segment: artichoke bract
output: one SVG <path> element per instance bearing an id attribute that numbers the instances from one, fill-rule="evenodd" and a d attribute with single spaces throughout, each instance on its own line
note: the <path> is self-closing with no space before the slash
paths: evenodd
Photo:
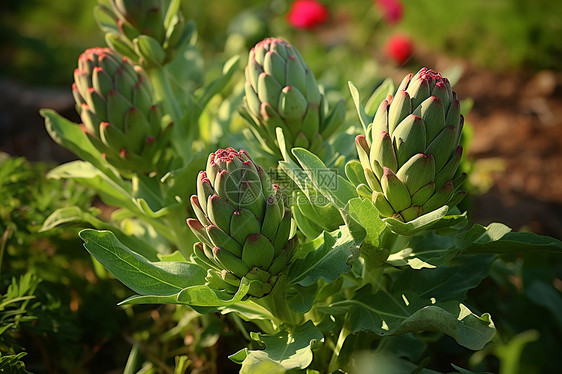
<path id="1" fill-rule="evenodd" d="M 307 148 L 322 158 L 326 152 L 324 141 L 337 130 L 345 118 L 345 105 L 342 99 L 330 112 L 326 99 L 319 88 L 314 75 L 305 62 L 297 49 L 282 39 L 276 38 L 267 38 L 260 42 L 250 51 L 248 64 L 245 70 L 246 81 L 243 114 L 252 126 L 255 134 L 274 153 L 279 147 L 276 136 L 276 127 L 283 128 L 286 143 L 289 148 L 298 147 Z"/>
<path id="2" fill-rule="evenodd" d="M 356 145 L 360 161 L 363 167 L 368 186 L 359 186 L 358 191 L 364 195 L 366 189 L 370 194 L 373 202 L 382 217 L 391 217 L 406 222 L 446 205 L 452 208 L 460 202 L 466 193 L 457 189 L 466 177 L 465 172 L 455 177 L 461 159 L 463 148 L 459 145 L 464 119 L 460 112 L 460 103 L 448 80 L 439 73 L 423 67 L 417 74 L 405 76 L 394 97 L 390 96 L 382 102 L 376 112 L 371 125 L 372 133 L 372 144 L 363 136 L 356 137 Z"/>
<path id="3" fill-rule="evenodd" d="M 189 42 L 194 31 L 194 24 L 190 22 L 185 22 L 179 8 L 178 2 L 167 0 L 98 0 L 99 4 L 96 10 L 96 18 L 101 28 L 106 32 L 106 41 L 111 48 L 135 62 L 146 67 L 152 67 L 169 62 L 182 47 Z"/>
<path id="4" fill-rule="evenodd" d="M 279 277 L 284 272 L 296 249 L 297 239 L 292 228 L 290 210 L 285 208 L 278 186 L 272 184 L 269 177 L 261 167 L 256 164 L 243 149 L 238 152 L 231 148 L 218 150 L 210 155 L 205 170 L 199 173 L 197 183 L 197 195 L 191 196 L 191 203 L 197 219 L 189 218 L 186 223 L 200 241 L 195 246 L 195 260 L 208 268 L 207 283 L 212 288 L 233 293 L 238 291 L 241 280 L 246 278 L 250 284 L 248 295 L 256 297 L 266 296 L 272 289 Z"/>
<path id="5" fill-rule="evenodd" d="M 108 48 L 92 48 L 85 51 L 79 58 L 78 67 L 74 72 L 74 82 L 72 90 L 82 122 L 82 127 L 91 142 L 105 157 L 108 162 L 117 168 L 145 173 L 153 172 L 169 141 L 170 131 L 167 131 L 171 125 L 162 126 L 162 116 L 158 107 L 154 102 L 151 84 L 140 67 L 133 67 L 127 60 Z"/>

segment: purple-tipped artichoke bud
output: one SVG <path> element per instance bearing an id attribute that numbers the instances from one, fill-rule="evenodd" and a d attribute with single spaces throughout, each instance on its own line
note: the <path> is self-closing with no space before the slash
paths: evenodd
<path id="1" fill-rule="evenodd" d="M 363 135 L 356 138 L 356 146 L 369 188 L 373 193 L 373 202 L 382 217 L 392 217 L 406 222 L 446 205 L 453 207 L 461 201 L 465 193 L 457 190 L 464 178 L 459 178 L 457 184 L 455 177 L 461 159 L 463 148 L 459 145 L 464 119 L 460 112 L 460 103 L 448 80 L 433 70 L 422 68 L 417 74 L 405 76 L 394 97 L 390 96 L 381 103 L 372 121 L 371 145 Z"/>
<path id="2" fill-rule="evenodd" d="M 107 32 L 106 39 L 109 46 L 117 52 L 127 57 L 132 61 L 146 68 L 157 67 L 170 61 L 178 50 L 181 50 L 184 45 L 190 41 L 195 25 L 191 22 L 185 22 L 180 10 L 177 6 L 169 8 L 177 2 L 159 0 L 101 0 L 96 10 L 96 17 L 101 28 Z"/>
<path id="3" fill-rule="evenodd" d="M 155 103 L 151 84 L 140 67 L 133 67 L 127 60 L 108 48 L 92 48 L 85 51 L 79 58 L 78 67 L 74 72 L 73 94 L 83 123 L 82 127 L 93 145 L 104 155 L 109 163 L 119 169 L 148 173 L 153 171 L 169 141 L 169 124 L 163 126 L 161 113 Z"/>
<path id="4" fill-rule="evenodd" d="M 343 122 L 345 115 L 345 107 L 343 99 L 330 111 L 323 93 L 320 90 L 313 73 L 305 62 L 297 49 L 282 39 L 276 38 L 268 38 L 256 44 L 249 54 L 249 60 L 245 70 L 246 80 L 245 84 L 244 113 L 261 138 L 265 141 L 270 149 L 276 149 L 276 127 L 283 128 L 286 143 L 289 148 L 296 146 L 312 147 L 311 151 L 321 156 L 326 152 L 322 141 L 314 141 L 319 135 L 325 140 L 336 131 Z"/>
<path id="5" fill-rule="evenodd" d="M 197 219 L 189 218 L 186 223 L 200 241 L 195 247 L 195 258 L 209 268 L 207 280 L 209 286 L 230 292 L 237 292 L 241 279 L 246 278 L 250 283 L 249 295 L 255 297 L 263 297 L 271 291 L 281 273 L 285 272 L 296 248 L 297 240 L 291 227 L 291 211 L 284 206 L 278 186 L 272 184 L 268 176 L 259 165 L 255 164 L 248 154 L 243 150 L 237 151 L 231 148 L 218 150 L 210 155 L 207 163 L 206 170 L 199 173 L 197 181 L 197 195 L 191 196 L 191 203 Z"/>

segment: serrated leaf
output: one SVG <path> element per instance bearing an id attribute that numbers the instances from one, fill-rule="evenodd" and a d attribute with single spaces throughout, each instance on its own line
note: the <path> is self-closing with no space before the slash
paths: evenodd
<path id="1" fill-rule="evenodd" d="M 311 321 L 307 321 L 304 325 L 298 326 L 292 331 L 283 330 L 273 335 L 268 335 L 256 334 L 260 341 L 265 344 L 265 350 L 252 350 L 244 349 L 229 357 L 236 362 L 242 363 L 240 374 L 251 374 L 259 372 L 268 373 L 284 373 L 288 370 L 297 369 L 304 369 L 309 366 L 313 358 L 312 347 L 323 341 L 324 338 L 321 332 Z"/>
<path id="2" fill-rule="evenodd" d="M 336 237 L 338 233 L 332 234 L 324 232 L 324 242 L 321 247 L 308 253 L 305 258 L 294 261 L 288 272 L 288 282 L 294 284 L 298 284 L 304 287 L 313 285 L 317 280 L 322 279 L 328 282 L 332 282 L 339 278 L 340 275 L 349 272 L 351 268 L 348 263 L 351 256 L 353 256 L 353 251 L 356 247 L 355 243 L 349 232 L 341 231 L 340 237 Z"/>
<path id="3" fill-rule="evenodd" d="M 121 243 L 111 231 L 99 231 L 87 229 L 82 231 L 78 234 L 84 241 L 84 247 L 108 270 L 119 280 L 129 288 L 141 295 L 167 296 L 174 295 L 188 287 L 205 284 L 206 271 L 198 265 L 186 262 L 150 262 Z"/>

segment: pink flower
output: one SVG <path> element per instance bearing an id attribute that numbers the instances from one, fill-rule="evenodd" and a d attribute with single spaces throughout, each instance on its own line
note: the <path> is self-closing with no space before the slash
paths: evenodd
<path id="1" fill-rule="evenodd" d="M 385 53 L 387 57 L 394 61 L 397 65 L 401 65 L 412 55 L 413 49 L 413 45 L 409 38 L 403 35 L 392 35 L 388 40 L 385 46 Z"/>
<path id="2" fill-rule="evenodd" d="M 377 6 L 383 14 L 383 18 L 389 23 L 393 24 L 397 23 L 401 20 L 403 13 L 403 4 L 398 0 L 375 0 Z"/>
<path id="3" fill-rule="evenodd" d="M 287 19 L 290 25 L 297 28 L 307 29 L 311 29 L 328 20 L 330 14 L 327 8 L 321 3 L 315 0 L 297 0 L 292 3 L 289 11 L 287 14 Z"/>

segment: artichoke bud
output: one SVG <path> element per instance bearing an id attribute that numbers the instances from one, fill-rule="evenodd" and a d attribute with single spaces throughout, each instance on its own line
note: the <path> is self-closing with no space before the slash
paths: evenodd
<path id="1" fill-rule="evenodd" d="M 319 134 L 323 140 L 334 133 L 345 117 L 345 107 L 343 103 L 336 105 L 332 111 L 325 105 L 326 101 L 316 81 L 314 75 L 297 50 L 284 40 L 276 38 L 267 38 L 255 45 L 250 52 L 245 72 L 246 79 L 245 88 L 244 110 L 254 120 L 249 123 L 265 141 L 268 148 L 273 150 L 278 149 L 275 127 L 282 127 L 288 149 L 298 146 L 307 148 Z M 318 147 L 319 151 L 324 147 Z M 306 139 L 300 137 L 305 135 Z"/>
<path id="2" fill-rule="evenodd" d="M 217 150 L 209 156 L 205 171 L 200 172 L 197 179 L 197 195 L 191 196 L 191 202 L 196 218 L 187 219 L 187 224 L 201 243 L 196 246 L 197 256 L 205 256 L 197 262 L 205 265 L 210 269 L 206 280 L 209 287 L 235 293 L 242 279 L 247 278 L 250 282 L 248 294 L 253 297 L 261 297 L 270 292 L 276 281 L 278 275 L 286 270 L 296 247 L 295 237 L 291 238 L 292 233 L 291 211 L 285 208 L 278 185 L 273 185 L 264 170 L 256 164 L 244 150 L 237 151 L 231 148 Z"/>
<path id="3" fill-rule="evenodd" d="M 370 139 L 360 136 L 356 138 L 356 146 L 360 162 L 363 167 L 367 185 L 362 184 L 356 188 L 364 196 L 369 196 L 382 217 L 391 217 L 406 222 L 446 205 L 453 207 L 461 201 L 466 193 L 458 190 L 464 179 L 462 175 L 453 180 L 458 168 L 462 155 L 462 148 L 459 144 L 464 120 L 460 112 L 460 103 L 448 80 L 433 70 L 424 68 L 414 75 L 410 74 L 403 79 L 394 97 L 390 96 L 381 102 L 371 122 Z"/>
<path id="4" fill-rule="evenodd" d="M 100 4 L 96 12 L 104 16 L 98 21 L 104 30 L 110 30 L 106 35 L 106 39 L 111 47 L 118 52 L 128 57 L 133 61 L 147 67 L 169 62 L 173 57 L 177 49 L 181 48 L 188 39 L 193 30 L 191 25 L 185 21 L 178 7 L 173 14 L 168 14 L 172 5 L 171 1 L 151 0 L 110 0 L 110 7 Z M 167 18 L 172 20 L 167 26 L 165 23 Z M 113 22 L 110 27 L 106 24 Z"/>
<path id="5" fill-rule="evenodd" d="M 73 94 L 86 132 L 91 143 L 106 156 L 106 160 L 116 168 L 136 171 L 142 173 L 149 173 L 155 170 L 169 142 L 169 137 L 162 125 L 162 119 L 154 100 L 152 88 L 142 69 L 133 67 L 127 60 L 108 48 L 93 48 L 85 51 L 80 57 L 74 75 Z"/>

